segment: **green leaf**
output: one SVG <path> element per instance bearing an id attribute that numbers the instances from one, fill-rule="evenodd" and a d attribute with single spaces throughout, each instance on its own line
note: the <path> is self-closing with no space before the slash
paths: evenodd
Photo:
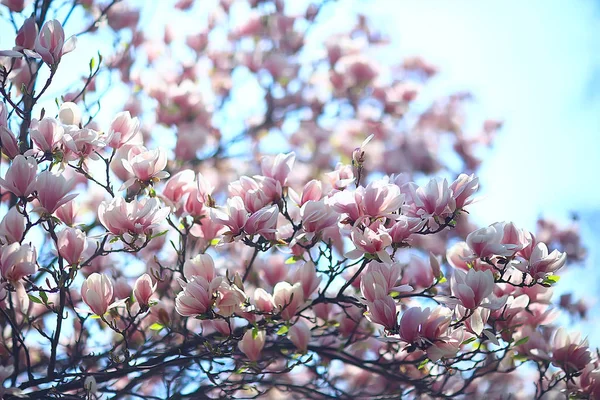
<path id="1" fill-rule="evenodd" d="M 438 280 L 438 284 L 444 283 L 447 282 L 447 278 L 443 276 L 444 277 L 442 277 Z"/>
<path id="2" fill-rule="evenodd" d="M 237 374 L 242 374 L 248 370 L 248 368 L 246 367 L 242 367 L 240 368 L 236 371 L 234 372 Z"/>
<path id="3" fill-rule="evenodd" d="M 475 341 L 476 339 L 477 341 L 477 337 L 473 336 L 475 337 L 472 337 L 462 342 L 462 345 L 466 345 L 471 343 Z"/>
<path id="4" fill-rule="evenodd" d="M 90 60 L 89 65 L 90 73 L 92 72 L 95 67 L 96 63 L 95 59 L 93 56 Z"/>
<path id="5" fill-rule="evenodd" d="M 253 327 L 252 332 L 252 338 L 255 339 L 257 338 L 258 334 L 259 333 L 257 328 L 255 327 Z"/>
<path id="6" fill-rule="evenodd" d="M 516 361 L 525 362 L 529 360 L 527 356 L 520 354 L 516 354 L 515 356 L 514 354 L 513 360 Z"/>
<path id="7" fill-rule="evenodd" d="M 48 300 L 48 296 L 47 296 L 46 292 L 42 291 L 39 292 L 40 297 L 44 304 L 47 304 Z"/>
<path id="8" fill-rule="evenodd" d="M 421 362 L 418 366 L 418 369 L 421 370 L 425 367 L 430 360 L 427 358 Z"/>
<path id="9" fill-rule="evenodd" d="M 276 332 L 277 334 L 278 335 L 284 335 L 289 331 L 289 327 L 285 325 L 284 325 L 279 328 L 280 329 Z"/>
<path id="10" fill-rule="evenodd" d="M 118 241 L 119 239 L 119 237 L 115 237 L 113 238 L 108 242 L 111 244 L 112 244 Z"/>
<path id="11" fill-rule="evenodd" d="M 163 329 L 164 327 L 165 326 L 157 322 L 154 322 L 149 328 L 154 331 L 159 331 Z"/>
<path id="12" fill-rule="evenodd" d="M 518 346 L 522 345 L 528 342 L 529 340 L 529 336 L 525 336 L 527 337 L 524 337 L 515 342 L 514 345 L 515 347 Z"/>
<path id="13" fill-rule="evenodd" d="M 293 256 L 289 258 L 285 261 L 286 266 L 288 264 L 293 264 L 302 259 L 301 257 Z"/>
<path id="14" fill-rule="evenodd" d="M 165 230 L 161 232 L 160 232 L 155 235 L 153 235 L 149 238 L 151 239 L 154 239 L 161 236 L 165 235 L 168 231 L 169 230 Z"/>
<path id="15" fill-rule="evenodd" d="M 31 294 L 28 294 L 29 299 L 33 302 L 39 304 L 43 304 L 42 300 L 41 300 L 37 297 Z"/>
<path id="16" fill-rule="evenodd" d="M 546 277 L 542 283 L 547 285 L 551 285 L 556 283 L 560 280 L 560 276 L 556 275 L 550 275 Z"/>

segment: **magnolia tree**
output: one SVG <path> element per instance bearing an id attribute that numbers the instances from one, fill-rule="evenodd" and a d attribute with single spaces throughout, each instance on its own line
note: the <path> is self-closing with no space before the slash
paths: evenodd
<path id="1" fill-rule="evenodd" d="M 184 35 L 174 28 L 179 17 L 171 19 L 160 42 L 138 26 L 141 12 L 125 1 L 2 0 L 2 15 L 14 28 L 14 47 L 0 51 L 0 132 L 2 155 L 0 246 L 0 392 L 5 399 L 195 398 L 483 398 L 600 398 L 599 357 L 578 334 L 556 324 L 559 309 L 584 316 L 586 306 L 566 295 L 553 302 L 552 291 L 567 260 L 582 260 L 585 255 L 575 226 L 565 228 L 541 220 L 536 234 L 505 221 L 477 229 L 466 217 L 480 183 L 474 174 L 500 123 L 487 120 L 479 131 L 465 131 L 467 93 L 459 93 L 428 103 L 418 95 L 437 70 L 421 58 L 404 59 L 397 65 L 375 61 L 388 42 L 359 15 L 346 33 L 316 34 L 343 3 L 325 2 L 307 5 L 303 13 L 289 12 L 284 1 L 178 1 L 170 12 L 197 19 L 196 32 Z M 78 59 L 76 39 L 112 40 L 114 53 L 88 60 Z M 60 71 L 79 71 L 77 65 L 90 73 L 49 95 Z M 99 116 L 101 104 L 122 104 L 107 121 Z M 119 99 L 109 91 L 117 87 L 131 97 Z"/>

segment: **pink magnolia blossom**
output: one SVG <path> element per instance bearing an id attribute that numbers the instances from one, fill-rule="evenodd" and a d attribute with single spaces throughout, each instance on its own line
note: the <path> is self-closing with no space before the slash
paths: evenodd
<path id="1" fill-rule="evenodd" d="M 24 216 L 18 211 L 16 206 L 10 209 L 3 218 L 0 224 L 0 242 L 6 244 L 20 242 L 25 232 L 26 220 Z"/>
<path id="2" fill-rule="evenodd" d="M 106 144 L 115 149 L 121 148 L 124 145 L 132 141 L 140 131 L 140 120 L 136 117 L 132 118 L 130 113 L 128 111 L 124 111 L 117 114 L 112 121 L 107 134 Z"/>
<path id="3" fill-rule="evenodd" d="M 11 282 L 17 282 L 24 277 L 34 274 L 37 270 L 37 257 L 35 248 L 27 244 L 12 243 L 4 246 L 0 246 L 0 270 L 2 274 L 2 277 Z"/>
<path id="4" fill-rule="evenodd" d="M 311 336 L 311 330 L 303 319 L 299 319 L 293 326 L 289 328 L 288 337 L 292 343 L 296 346 L 297 350 L 301 353 L 306 353 Z"/>
<path id="5" fill-rule="evenodd" d="M 58 20 L 50 20 L 43 25 L 35 42 L 34 51 L 26 53 L 32 57 L 41 58 L 47 65 L 54 66 L 59 63 L 63 55 L 68 53 L 74 50 L 76 45 L 77 40 L 76 36 L 72 36 L 66 42 L 65 39 L 63 28 Z"/>
<path id="6" fill-rule="evenodd" d="M 457 209 L 462 209 L 473 202 L 473 200 L 471 197 L 477 190 L 479 186 L 479 180 L 473 175 L 460 174 L 455 181 L 450 184 L 450 188 L 452 191 L 452 195 L 455 201 Z"/>
<path id="7" fill-rule="evenodd" d="M 591 355 L 588 346 L 587 339 L 580 341 L 580 334 L 576 333 L 568 334 L 564 328 L 560 327 L 556 332 L 552 345 L 552 363 L 566 372 L 570 374 L 578 372 L 584 369 L 591 362 Z"/>
<path id="8" fill-rule="evenodd" d="M 156 290 L 157 284 L 153 282 L 152 278 L 146 273 L 139 277 L 136 281 L 134 285 L 133 294 L 137 303 L 138 303 L 143 307 L 148 307 L 149 303 L 151 297 Z"/>
<path id="9" fill-rule="evenodd" d="M 387 216 L 393 212 L 397 212 L 404 202 L 404 196 L 402 195 L 398 186 L 393 184 L 389 184 L 382 180 L 378 180 L 371 183 L 365 188 L 362 194 L 363 198 L 361 204 L 365 214 L 374 217 Z"/>
<path id="10" fill-rule="evenodd" d="M 17 142 L 15 137 L 6 125 L 2 125 L 0 120 L 0 149 L 8 158 L 13 159 L 20 154 Z M 0 112 L 6 109 L 0 106 Z"/>
<path id="11" fill-rule="evenodd" d="M 32 120 L 30 135 L 33 142 L 41 152 L 52 153 L 63 145 L 62 139 L 64 135 L 64 129 L 62 125 L 53 118 L 46 117 L 39 121 L 36 119 Z"/>
<path id="12" fill-rule="evenodd" d="M 127 202 L 122 197 L 116 197 L 109 201 L 103 201 L 98 208 L 98 216 L 103 226 L 110 232 L 115 235 L 133 235 L 148 234 L 160 225 L 169 212 L 168 207 L 161 207 L 157 199 L 153 198 L 138 200 Z"/>
<path id="13" fill-rule="evenodd" d="M 73 181 L 69 181 L 62 175 L 56 175 L 50 171 L 47 170 L 40 173 L 37 177 L 35 183 L 35 187 L 40 205 L 35 211 L 51 214 L 61 206 L 67 203 L 77 196 L 77 194 L 67 194 L 73 189 L 74 183 Z"/>
<path id="14" fill-rule="evenodd" d="M 354 182 L 354 174 L 350 165 L 346 165 L 339 163 L 334 171 L 324 174 L 329 180 L 331 184 L 334 188 L 338 190 L 342 190 Z"/>
<path id="15" fill-rule="evenodd" d="M 397 326 L 397 315 L 396 304 L 391 296 L 384 296 L 380 298 L 376 298 L 373 303 L 367 303 L 367 310 L 370 321 L 384 326 L 387 330 L 394 331 Z"/>
<path id="16" fill-rule="evenodd" d="M 79 264 L 80 260 L 88 245 L 85 233 L 80 230 L 75 228 L 68 227 L 57 233 L 57 246 L 58 254 L 66 260 L 69 265 L 75 265 Z"/>
<path id="17" fill-rule="evenodd" d="M 301 284 L 304 296 L 305 299 L 309 299 L 312 294 L 316 291 L 319 285 L 322 280 L 322 276 L 317 276 L 316 267 L 312 262 L 309 261 L 304 263 L 293 271 L 291 275 L 291 282 Z"/>
<path id="18" fill-rule="evenodd" d="M 218 288 L 218 293 L 214 307 L 216 313 L 224 317 L 228 317 L 241 310 L 241 305 L 245 302 L 246 298 L 245 294 L 234 284 L 230 284 L 224 281 L 223 280 Z"/>
<path id="19" fill-rule="evenodd" d="M 81 295 L 83 300 L 90 308 L 94 314 L 101 316 L 105 314 L 108 310 L 113 298 L 113 285 L 110 279 L 105 274 L 92 273 L 84 282 L 81 288 Z"/>
<path id="20" fill-rule="evenodd" d="M 297 205 L 301 207 L 309 201 L 313 201 L 317 202 L 322 199 L 323 194 L 323 190 L 321 181 L 313 179 L 308 182 L 304 187 L 301 196 L 300 196 L 290 188 L 289 190 L 290 198 L 292 198 Z"/>
<path id="21" fill-rule="evenodd" d="M 414 204 L 415 209 L 414 213 L 422 218 L 428 218 L 433 216 L 446 217 L 452 214 L 456 209 L 456 202 L 446 179 L 441 180 L 432 178 L 426 186 L 420 187 L 413 183 L 406 184 L 407 192 L 407 201 Z"/>
<path id="22" fill-rule="evenodd" d="M 104 143 L 100 138 L 99 133 L 93 129 L 85 128 L 80 129 L 74 126 L 66 126 L 63 140 L 65 153 L 65 157 L 69 160 L 75 160 L 90 159 L 95 160 L 99 159 L 97 152 L 106 145 Z"/>
<path id="23" fill-rule="evenodd" d="M 478 257 L 483 258 L 492 257 L 496 255 L 501 256 L 508 256 L 514 254 L 513 250 L 515 246 L 510 244 L 502 244 L 502 240 L 504 236 L 504 230 L 502 225 L 494 224 L 486 228 L 482 228 L 470 233 L 467 237 L 466 242 L 473 253 Z"/>
<path id="24" fill-rule="evenodd" d="M 190 316 L 194 317 L 208 312 L 212 307 L 214 303 L 216 290 L 220 285 L 222 280 L 221 276 L 216 278 L 210 282 L 200 276 L 196 276 L 186 283 L 179 281 L 183 288 L 183 290 L 176 296 L 176 311 L 183 316 Z"/>
<path id="25" fill-rule="evenodd" d="M 9 8 L 10 11 L 14 12 L 19 13 L 23 11 L 25 7 L 25 0 L 2 0 L 2 4 Z"/>
<path id="26" fill-rule="evenodd" d="M 229 231 L 225 233 L 225 241 L 231 242 L 237 236 L 241 233 L 249 217 L 249 213 L 245 209 L 244 203 L 241 197 L 236 196 L 227 200 L 226 212 L 218 209 L 211 209 L 211 218 L 216 222 L 224 225 L 229 228 Z"/>
<path id="27" fill-rule="evenodd" d="M 424 223 L 421 219 L 417 218 L 413 218 L 406 216 L 402 215 L 397 218 L 393 220 L 388 232 L 392 240 L 392 244 L 402 244 L 410 241 L 411 235 L 419 230 L 423 227 Z"/>
<path id="28" fill-rule="evenodd" d="M 27 49 L 31 50 L 34 49 L 35 44 L 38 33 L 38 28 L 35 20 L 35 16 L 31 16 L 25 20 L 23 24 L 19 30 L 15 39 L 15 45 L 14 50 L 20 51 L 19 50 Z"/>
<path id="29" fill-rule="evenodd" d="M 252 235 L 258 234 L 266 237 L 271 236 L 276 232 L 276 228 L 279 211 L 278 206 L 275 205 L 263 208 L 250 215 L 244 226 L 244 230 L 247 234 Z"/>
<path id="30" fill-rule="evenodd" d="M 334 194 L 328 201 L 328 203 L 337 213 L 345 215 L 348 222 L 353 223 L 361 218 L 364 214 L 362 205 L 364 188 L 359 187 L 356 191 L 352 192 L 348 190 L 341 191 Z"/>
<path id="31" fill-rule="evenodd" d="M 55 214 L 62 222 L 69 226 L 73 226 L 75 223 L 75 218 L 77 215 L 79 210 L 77 206 L 73 200 L 64 204 L 56 209 Z"/>
<path id="32" fill-rule="evenodd" d="M 65 102 L 61 104 L 58 115 L 59 119 L 62 124 L 79 126 L 82 120 L 82 114 L 80 109 L 78 105 L 72 102 Z"/>
<path id="33" fill-rule="evenodd" d="M 346 254 L 347 257 L 352 258 L 358 258 L 365 254 L 370 254 L 377 255 L 381 261 L 391 264 L 393 263 L 389 254 L 384 250 L 391 245 L 391 238 L 379 221 L 376 222 L 366 227 L 362 230 L 357 226 L 353 227 L 351 231 L 351 239 L 356 248 L 356 249 Z"/>
<path id="34" fill-rule="evenodd" d="M 4 179 L 0 178 L 0 186 L 18 197 L 28 197 L 35 190 L 35 180 L 37 172 L 37 163 L 33 157 L 25 157 L 21 155 L 17 155 L 14 159 L 7 171 Z"/>
<path id="35" fill-rule="evenodd" d="M 323 200 L 319 201 L 311 201 L 306 202 L 300 209 L 300 216 L 302 220 L 302 225 L 304 233 L 303 237 L 310 240 L 317 234 L 327 228 L 336 224 L 339 217 Z"/>
<path id="36" fill-rule="evenodd" d="M 264 348 L 266 337 L 266 332 L 261 330 L 254 334 L 252 329 L 248 329 L 243 336 L 242 340 L 238 341 L 238 347 L 241 352 L 245 354 L 248 359 L 255 362 L 259 360 L 260 354 Z"/>
<path id="37" fill-rule="evenodd" d="M 212 258 L 209 254 L 198 254 L 198 255 L 188 260 L 184 263 L 183 272 L 184 276 L 189 280 L 197 276 L 201 277 L 205 279 L 210 282 L 214 279 L 216 275 L 214 262 Z"/>
<path id="38" fill-rule="evenodd" d="M 269 313 L 273 311 L 275 307 L 274 301 L 272 296 L 263 289 L 258 287 L 253 294 L 253 303 L 258 311 L 261 312 Z"/>
<path id="39" fill-rule="evenodd" d="M 482 271 L 477 271 L 471 269 L 466 273 L 458 269 L 454 271 L 452 279 L 452 292 L 464 307 L 472 310 L 480 306 L 486 298 L 492 294 L 494 287 L 494 276 L 490 270 Z"/>
<path id="40" fill-rule="evenodd" d="M 170 177 L 166 183 L 162 193 L 165 198 L 172 202 L 172 204 L 176 206 L 184 196 L 190 192 L 193 187 L 193 183 L 195 176 L 194 170 L 187 169 L 179 172 Z"/>
<path id="41" fill-rule="evenodd" d="M 552 274 L 564 266 L 566 262 L 567 253 L 562 253 L 557 250 L 553 250 L 550 254 L 545 243 L 538 243 L 533 250 L 529 259 L 529 265 L 526 271 L 536 279 L 541 279 L 550 274 Z"/>
<path id="42" fill-rule="evenodd" d="M 273 293 L 274 304 L 281 312 L 281 317 L 285 320 L 291 320 L 303 304 L 305 299 L 301 284 L 299 282 L 292 285 L 287 282 L 280 282 L 275 285 Z"/>
<path id="43" fill-rule="evenodd" d="M 268 156 L 263 157 L 261 161 L 261 169 L 264 176 L 274 179 L 280 183 L 282 187 L 287 185 L 288 176 L 294 165 L 295 159 L 295 155 L 293 152 L 286 154 L 278 154 L 276 157 Z"/>
<path id="44" fill-rule="evenodd" d="M 129 152 L 127 160 L 122 161 L 124 168 L 134 176 L 122 185 L 121 190 L 131 186 L 137 181 L 145 183 L 156 182 L 161 179 L 166 178 L 170 175 L 164 170 L 167 163 L 167 157 L 165 152 L 160 148 L 153 150 L 148 150 L 142 146 L 132 148 Z"/>

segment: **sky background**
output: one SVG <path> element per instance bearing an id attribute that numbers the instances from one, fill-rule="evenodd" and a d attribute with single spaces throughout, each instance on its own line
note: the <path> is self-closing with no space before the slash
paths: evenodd
<path id="1" fill-rule="evenodd" d="M 343 30 L 355 21 L 355 12 L 362 12 L 371 17 L 378 28 L 393 40 L 387 57 L 394 62 L 407 56 L 420 55 L 439 67 L 440 74 L 427 85 L 423 95 L 433 97 L 456 90 L 468 90 L 474 94 L 476 101 L 472 111 L 477 115 L 504 120 L 504 126 L 487 155 L 479 173 L 484 199 L 470 208 L 475 221 L 482 225 L 504 220 L 513 221 L 522 227 L 535 231 L 535 222 L 539 215 L 567 222 L 572 211 L 581 216 L 581 229 L 590 254 L 586 265 L 572 269 L 563 275 L 556 292 L 574 291 L 577 298 L 583 297 L 596 306 L 588 323 L 575 326 L 590 335 L 600 317 L 598 297 L 600 283 L 598 245 L 600 241 L 600 187 L 597 181 L 600 163 L 600 2 L 588 0 L 541 0 L 489 2 L 467 1 L 341 0 L 320 16 L 329 29 Z M 170 8 L 172 1 L 149 2 L 139 0 L 137 4 L 144 5 L 141 24 L 149 35 L 162 36 L 162 29 L 155 29 L 173 14 Z M 109 36 L 83 37 L 75 53 L 64 57 L 71 62 L 77 59 L 89 60 L 99 49 L 107 54 L 112 45 Z M 13 30 L 3 20 L 0 24 L 0 48 L 7 49 L 13 46 Z M 197 17 L 170 21 L 184 32 L 199 30 Z M 56 87 L 73 82 L 74 70 L 62 67 L 56 77 Z M 306 2 L 293 0 L 287 3 L 290 9 L 303 7 Z M 600 334 L 590 336 L 593 345 L 600 345 Z M 127 97 L 115 95 L 115 104 Z M 214 3 L 214 0 L 201 0 L 199 4 Z M 78 15 L 74 14 L 71 21 L 76 23 Z M 52 99 L 61 92 L 50 93 Z M 75 27 L 67 36 L 78 31 Z M 88 71 L 86 62 L 82 73 Z"/>

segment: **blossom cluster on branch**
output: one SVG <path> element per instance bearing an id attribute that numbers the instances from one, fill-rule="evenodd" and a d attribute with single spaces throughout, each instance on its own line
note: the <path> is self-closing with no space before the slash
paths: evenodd
<path id="1" fill-rule="evenodd" d="M 309 34 L 320 26 L 323 13 L 341 5 L 327 1 L 311 4 L 302 15 L 289 14 L 282 0 L 251 0 L 246 3 L 222 0 L 209 11 L 204 30 L 181 39 L 169 25 L 158 43 L 138 27 L 141 12 L 125 1 L 45 1 L 1 0 L 15 28 L 15 47 L 0 51 L 0 142 L 2 151 L 0 245 L 0 394 L 6 399 L 193 398 L 483 398 L 600 398 L 600 359 L 583 338 L 556 323 L 559 307 L 585 315 L 585 305 L 563 296 L 558 307 L 552 303 L 552 292 L 569 257 L 581 261 L 586 255 L 575 227 L 564 229 L 542 219 L 537 234 L 505 221 L 478 229 L 468 218 L 469 207 L 476 199 L 481 151 L 490 144 L 501 123 L 487 120 L 479 133 L 464 132 L 466 92 L 454 94 L 421 109 L 415 105 L 421 88 L 438 71 L 419 57 L 392 67 L 376 63 L 368 51 L 387 44 L 362 15 L 348 34 L 337 34 L 324 41 Z M 94 35 L 99 29 L 130 40 L 116 45 L 114 54 L 89 61 L 89 75 L 58 99 L 56 112 L 39 105 L 67 61 L 77 65 L 76 37 Z M 108 122 L 96 116 L 115 75 L 132 96 Z M 247 115 L 234 78 L 242 73 L 256 85 L 261 109 Z M 88 25 L 69 40 L 63 28 L 73 12 L 79 12 Z M 181 0 L 173 5 L 182 15 L 198 13 L 205 3 Z M 459 160 L 464 173 L 454 173 L 443 155 L 449 152 Z M 269 142 L 277 136 L 285 140 L 283 152 Z M 247 13 L 242 25 L 231 24 L 237 12 Z M 160 139 L 168 135 L 173 139 L 171 149 Z M 322 52 L 306 50 L 316 41 Z M 188 57 L 174 57 L 183 46 Z"/>

